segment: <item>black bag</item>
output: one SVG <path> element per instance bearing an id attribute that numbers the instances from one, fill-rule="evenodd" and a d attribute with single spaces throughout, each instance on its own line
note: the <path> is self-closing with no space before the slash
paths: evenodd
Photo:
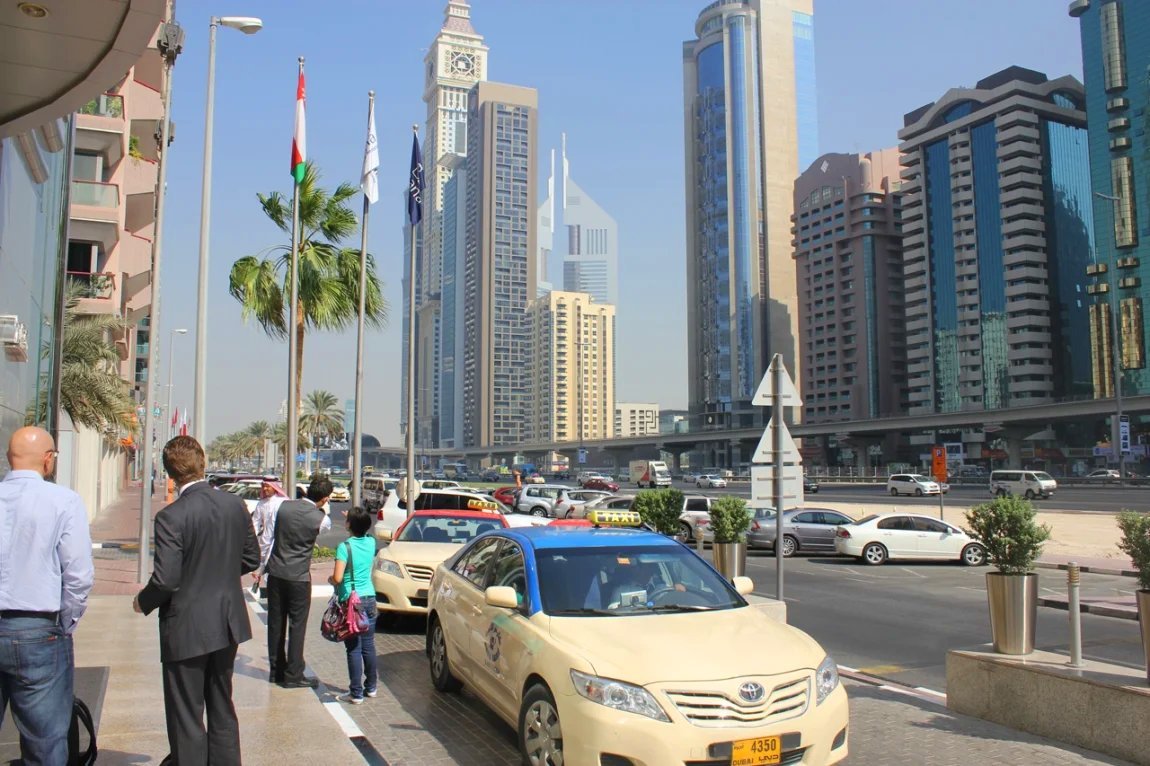
<path id="1" fill-rule="evenodd" d="M 87 705 L 80 698 L 74 698 L 74 702 L 68 736 L 68 766 L 91 766 L 96 763 L 98 750 L 93 717 Z M 86 750 L 81 750 L 82 731 L 86 732 L 87 746 Z"/>

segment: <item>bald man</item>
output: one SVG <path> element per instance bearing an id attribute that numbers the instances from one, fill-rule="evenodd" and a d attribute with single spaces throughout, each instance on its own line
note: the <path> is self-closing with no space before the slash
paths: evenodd
<path id="1" fill-rule="evenodd" d="M 38 427 L 17 429 L 8 444 L 7 457 L 11 469 L 0 483 L 0 723 L 10 702 L 20 737 L 24 764 L 63 764 L 68 762 L 67 737 L 73 703 L 73 665 L 72 634 L 84 612 L 94 576 L 88 518 L 79 494 L 44 480 L 54 475 L 57 452 L 51 435 Z"/>

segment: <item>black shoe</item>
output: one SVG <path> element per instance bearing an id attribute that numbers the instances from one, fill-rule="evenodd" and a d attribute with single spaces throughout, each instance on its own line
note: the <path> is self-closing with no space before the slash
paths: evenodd
<path id="1" fill-rule="evenodd" d="M 318 688 L 318 678 L 306 678 L 296 681 L 288 681 L 280 682 L 279 685 L 283 688 L 291 689 L 298 688 L 307 688 L 314 689 Z"/>
<path id="2" fill-rule="evenodd" d="M 270 673 L 268 677 L 268 682 L 275 684 L 280 684 L 284 683 L 284 678 L 273 673 Z"/>

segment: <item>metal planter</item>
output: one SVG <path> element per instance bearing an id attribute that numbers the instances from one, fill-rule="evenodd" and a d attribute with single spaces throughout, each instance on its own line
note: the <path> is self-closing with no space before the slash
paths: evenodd
<path id="1" fill-rule="evenodd" d="M 986 580 L 993 645 L 996 652 L 1009 655 L 1026 655 L 1033 652 L 1037 617 L 1038 576 L 1033 573 L 1021 575 L 993 572 L 986 574 Z"/>
<path id="2" fill-rule="evenodd" d="M 728 580 L 738 576 L 744 576 L 746 571 L 747 545 L 743 543 L 713 543 L 713 560 L 715 568 Z"/>
<path id="3" fill-rule="evenodd" d="M 1136 599 L 1138 611 L 1142 642 L 1145 660 L 1145 665 L 1148 681 L 1150 681 L 1150 590 L 1140 590 L 1136 592 Z"/>

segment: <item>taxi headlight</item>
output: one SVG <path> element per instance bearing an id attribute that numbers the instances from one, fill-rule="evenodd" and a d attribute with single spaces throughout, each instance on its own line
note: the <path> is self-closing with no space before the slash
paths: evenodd
<path id="1" fill-rule="evenodd" d="M 839 676 L 836 663 L 832 657 L 827 655 L 817 668 L 815 680 L 817 705 L 822 703 L 834 690 L 839 684 Z"/>
<path id="2" fill-rule="evenodd" d="M 642 715 L 659 721 L 670 722 L 669 718 L 653 696 L 644 688 L 622 682 L 590 675 L 571 670 L 572 682 L 578 694 L 592 701 L 610 708 Z"/>
<path id="3" fill-rule="evenodd" d="M 380 557 L 375 560 L 375 569 L 380 572 L 401 579 L 404 577 L 403 573 L 398 563 L 390 559 Z"/>

